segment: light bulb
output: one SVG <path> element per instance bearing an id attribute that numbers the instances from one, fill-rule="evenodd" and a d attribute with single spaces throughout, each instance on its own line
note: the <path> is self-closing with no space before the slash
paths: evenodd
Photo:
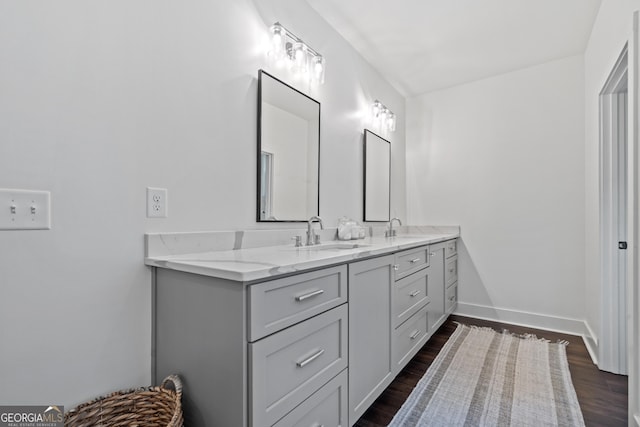
<path id="1" fill-rule="evenodd" d="M 396 129 L 396 117 L 394 113 L 390 112 L 389 113 L 387 116 L 387 127 L 389 131 L 394 132 Z"/>
<path id="2" fill-rule="evenodd" d="M 387 121 L 387 117 L 390 112 L 389 111 L 385 106 L 380 113 L 379 116 L 380 121 L 382 126 L 386 126 Z"/>
<path id="3" fill-rule="evenodd" d="M 319 55 L 312 58 L 312 80 L 316 83 L 320 84 L 324 84 L 325 64 L 324 57 Z"/>
<path id="4" fill-rule="evenodd" d="M 271 40 L 270 43 L 271 44 L 270 49 L 268 53 L 269 58 L 274 61 L 278 66 L 282 64 L 285 58 L 285 48 L 286 30 L 278 23 L 276 23 L 270 27 Z"/>
<path id="5" fill-rule="evenodd" d="M 372 108 L 372 116 L 374 120 L 377 120 L 378 119 L 382 109 L 382 104 L 378 101 L 377 100 L 373 103 Z"/>
<path id="6" fill-rule="evenodd" d="M 298 41 L 293 44 L 292 51 L 293 68 L 292 71 L 298 76 L 300 76 L 308 73 L 308 62 L 307 47 L 302 41 Z"/>

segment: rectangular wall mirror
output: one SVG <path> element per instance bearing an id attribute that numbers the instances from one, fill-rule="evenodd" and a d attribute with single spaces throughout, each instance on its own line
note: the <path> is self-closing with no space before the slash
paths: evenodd
<path id="1" fill-rule="evenodd" d="M 378 222 L 389 222 L 390 216 L 390 142 L 370 131 L 365 129 L 364 134 L 364 221 Z"/>
<path id="2" fill-rule="evenodd" d="M 319 215 L 319 160 L 320 138 L 320 103 L 260 69 L 258 83 L 258 127 L 257 222 L 271 221 L 305 221 L 312 216 Z"/>

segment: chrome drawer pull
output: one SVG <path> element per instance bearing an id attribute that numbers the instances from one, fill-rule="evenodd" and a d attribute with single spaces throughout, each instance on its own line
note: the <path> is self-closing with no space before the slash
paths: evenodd
<path id="1" fill-rule="evenodd" d="M 322 355 L 326 351 L 323 349 L 321 349 L 306 359 L 300 362 L 296 362 L 297 367 L 302 368 L 316 359 Z"/>
<path id="2" fill-rule="evenodd" d="M 410 336 L 410 339 L 413 340 L 417 338 L 420 334 L 420 331 L 419 330 L 415 330 Z"/>
<path id="3" fill-rule="evenodd" d="M 416 258 L 414 259 L 413 259 L 409 262 L 412 263 L 416 263 L 420 261 L 420 258 Z"/>
<path id="4" fill-rule="evenodd" d="M 399 267 L 398 263 L 397 265 L 396 263 L 394 266 L 393 264 L 393 269 L 396 271 L 398 271 Z"/>
<path id="5" fill-rule="evenodd" d="M 410 297 L 414 297 L 420 294 L 422 292 L 419 290 L 415 290 L 415 291 L 410 294 L 409 293 Z"/>
<path id="6" fill-rule="evenodd" d="M 318 290 L 316 290 L 309 293 L 297 296 L 295 298 L 296 301 L 301 302 L 305 300 L 324 293 L 324 290 L 320 289 Z"/>
<path id="7" fill-rule="evenodd" d="M 435 252 L 430 252 L 429 255 L 433 257 L 437 255 L 436 254 Z"/>

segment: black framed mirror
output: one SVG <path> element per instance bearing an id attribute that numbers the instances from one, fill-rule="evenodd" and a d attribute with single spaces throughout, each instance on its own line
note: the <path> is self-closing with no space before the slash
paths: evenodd
<path id="1" fill-rule="evenodd" d="M 390 160 L 391 148 L 391 142 L 385 139 L 365 128 L 364 135 L 364 202 L 363 200 L 364 211 L 363 220 L 370 222 L 388 222 L 390 219 L 390 170 L 391 164 Z"/>
<path id="2" fill-rule="evenodd" d="M 283 82 L 263 70 L 259 70 L 258 87 L 258 128 L 257 143 L 258 147 L 257 172 L 257 222 L 290 222 L 305 221 L 312 216 L 319 215 L 319 170 L 320 136 L 320 103 L 314 99 Z"/>

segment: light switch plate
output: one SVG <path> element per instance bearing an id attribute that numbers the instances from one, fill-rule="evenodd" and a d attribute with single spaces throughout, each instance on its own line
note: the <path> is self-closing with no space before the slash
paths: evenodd
<path id="1" fill-rule="evenodd" d="M 51 197 L 49 191 L 42 191 L 11 189 L 0 189 L 0 230 L 38 230 L 51 229 Z"/>

